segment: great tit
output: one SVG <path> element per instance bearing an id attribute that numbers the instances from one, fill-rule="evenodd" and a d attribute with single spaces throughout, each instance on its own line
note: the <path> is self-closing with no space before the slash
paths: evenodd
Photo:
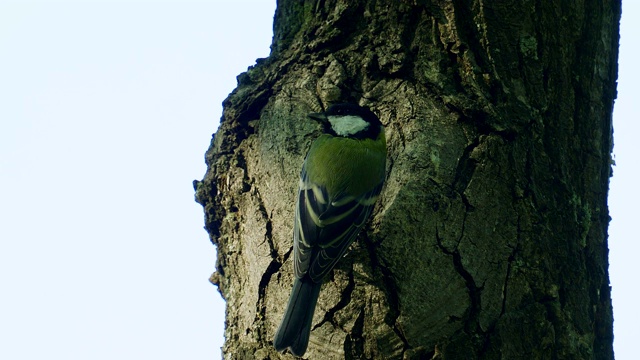
<path id="1" fill-rule="evenodd" d="M 364 225 L 370 215 L 385 179 L 386 145 L 384 129 L 378 117 L 369 109 L 352 104 L 336 104 L 323 113 L 310 113 L 309 117 L 318 121 L 323 125 L 324 133 L 312 144 L 302 167 L 295 213 L 293 250 L 294 282 L 286 312 L 274 338 L 274 347 L 278 352 L 288 348 L 295 356 L 302 356 L 307 349 L 313 316 L 323 279 L 338 262 Z"/>

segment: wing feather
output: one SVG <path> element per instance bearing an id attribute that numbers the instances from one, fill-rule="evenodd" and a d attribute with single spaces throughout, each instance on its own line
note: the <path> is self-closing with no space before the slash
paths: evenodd
<path id="1" fill-rule="evenodd" d="M 303 167 L 297 201 L 294 231 L 294 270 L 296 277 L 301 278 L 308 273 L 313 281 L 320 282 L 344 254 L 366 222 L 371 212 L 382 187 L 382 182 L 371 191 L 357 198 L 344 196 L 338 196 L 332 199 L 323 187 L 310 183 L 304 168 Z"/>

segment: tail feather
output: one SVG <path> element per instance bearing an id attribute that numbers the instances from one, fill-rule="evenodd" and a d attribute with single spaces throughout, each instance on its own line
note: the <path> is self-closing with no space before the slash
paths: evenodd
<path id="1" fill-rule="evenodd" d="M 308 276 L 304 276 L 303 279 L 295 279 L 289 302 L 282 321 L 278 329 L 274 338 L 274 346 L 277 351 L 282 351 L 288 348 L 296 356 L 302 356 L 305 352 L 307 348 L 312 322 L 312 320 L 320 290 L 322 284 L 313 282 Z"/>

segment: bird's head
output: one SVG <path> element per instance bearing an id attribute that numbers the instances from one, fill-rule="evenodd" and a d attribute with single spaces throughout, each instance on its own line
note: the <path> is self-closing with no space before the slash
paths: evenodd
<path id="1" fill-rule="evenodd" d="M 378 117 L 368 108 L 359 106 L 354 104 L 335 104 L 328 108 L 327 111 L 320 113 L 310 113 L 309 117 L 322 123 L 326 132 L 336 136 L 361 139 L 367 138 L 376 139 L 382 130 L 382 125 Z"/>

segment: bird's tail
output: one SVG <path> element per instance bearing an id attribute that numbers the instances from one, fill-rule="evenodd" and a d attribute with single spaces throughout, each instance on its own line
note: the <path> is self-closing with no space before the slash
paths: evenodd
<path id="1" fill-rule="evenodd" d="M 307 348 L 313 316 L 322 283 L 316 283 L 306 276 L 302 279 L 295 279 L 288 305 L 281 324 L 278 329 L 274 338 L 274 346 L 277 351 L 282 351 L 288 348 L 296 356 L 302 356 L 305 352 Z"/>

